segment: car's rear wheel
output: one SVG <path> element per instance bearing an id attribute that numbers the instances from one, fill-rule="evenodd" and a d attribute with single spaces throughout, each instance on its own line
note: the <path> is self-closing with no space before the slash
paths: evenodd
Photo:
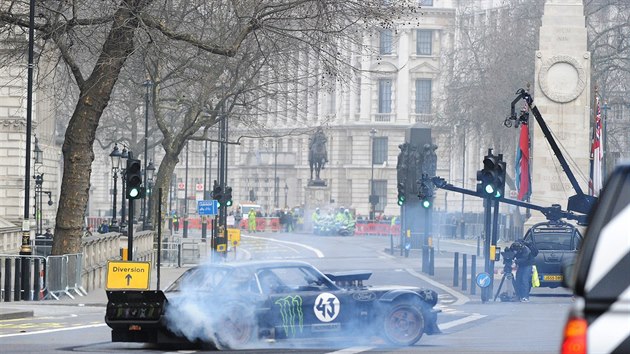
<path id="1" fill-rule="evenodd" d="M 216 343 L 219 349 L 237 349 L 245 347 L 254 339 L 255 327 L 251 318 L 247 318 L 248 311 L 242 306 L 238 305 L 229 306 L 217 323 L 217 329 L 216 338 L 218 343 Z"/>
<path id="2" fill-rule="evenodd" d="M 383 334 L 385 339 L 390 343 L 397 346 L 409 346 L 415 344 L 422 337 L 424 330 L 424 319 L 420 307 L 411 302 L 405 301 L 395 303 L 385 312 L 384 321 Z"/>

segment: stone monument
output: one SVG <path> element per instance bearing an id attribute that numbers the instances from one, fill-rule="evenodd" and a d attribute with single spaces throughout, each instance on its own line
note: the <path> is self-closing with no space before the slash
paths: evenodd
<path id="1" fill-rule="evenodd" d="M 309 186 L 326 186 L 326 182 L 320 179 L 320 171 L 325 168 L 325 164 L 328 162 L 326 144 L 327 138 L 321 127 L 318 127 L 316 131 L 309 137 L 309 155 L 310 175 Z M 315 179 L 314 177 L 315 172 Z"/>
<path id="2" fill-rule="evenodd" d="M 305 201 L 304 206 L 305 226 L 308 231 L 312 228 L 311 214 L 317 208 L 324 209 L 330 204 L 331 196 L 330 188 L 325 181 L 320 178 L 320 174 L 328 161 L 326 145 L 328 139 L 320 126 L 316 131 L 309 137 L 309 154 L 310 176 L 308 184 L 305 188 Z"/>
<path id="3" fill-rule="evenodd" d="M 587 33 L 582 0 L 546 0 L 540 33 L 539 49 L 535 54 L 535 83 L 534 101 L 554 136 L 582 189 L 586 194 L 588 181 L 580 177 L 589 175 L 590 143 L 590 93 L 591 89 L 590 76 L 590 54 L 587 50 Z M 532 143 L 532 191 L 531 202 L 541 206 L 549 206 L 559 204 L 566 210 L 568 198 L 576 193 L 558 162 L 538 125 L 534 124 Z M 526 226 L 546 220 L 540 213 L 535 213 Z"/>

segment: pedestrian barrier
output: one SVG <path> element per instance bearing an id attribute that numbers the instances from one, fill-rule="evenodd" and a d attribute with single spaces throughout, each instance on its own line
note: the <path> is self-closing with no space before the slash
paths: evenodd
<path id="1" fill-rule="evenodd" d="M 181 263 L 180 242 L 181 238 L 177 237 L 168 237 L 163 239 L 161 246 L 161 255 L 160 260 L 161 266 L 172 267 L 180 267 Z M 157 244 L 154 248 L 157 249 Z"/>
<path id="2" fill-rule="evenodd" d="M 47 293 L 45 299 L 53 298 L 57 301 L 63 293 L 74 300 L 73 292 L 80 297 L 88 294 L 81 284 L 82 262 L 83 254 L 68 254 L 59 256 L 51 256 L 47 257 L 47 268 L 48 274 L 45 281 Z"/>
<path id="3" fill-rule="evenodd" d="M 269 231 L 275 232 L 279 232 L 281 228 L 281 226 L 278 218 L 272 218 L 268 220 Z"/>

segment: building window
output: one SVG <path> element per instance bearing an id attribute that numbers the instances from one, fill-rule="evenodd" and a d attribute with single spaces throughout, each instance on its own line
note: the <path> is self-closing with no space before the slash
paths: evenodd
<path id="1" fill-rule="evenodd" d="M 416 30 L 416 55 L 432 55 L 432 38 L 433 30 Z"/>
<path id="2" fill-rule="evenodd" d="M 417 79 L 416 82 L 415 105 L 415 114 L 430 114 L 432 106 L 431 95 L 432 79 Z"/>
<path id="3" fill-rule="evenodd" d="M 372 156 L 372 165 L 380 165 L 387 161 L 388 147 L 388 137 L 373 137 Z"/>
<path id="4" fill-rule="evenodd" d="M 419 5 L 422 6 L 433 6 L 433 0 L 419 0 Z"/>
<path id="5" fill-rule="evenodd" d="M 378 113 L 391 113 L 392 99 L 392 81 L 389 79 L 380 79 L 378 82 Z"/>
<path id="6" fill-rule="evenodd" d="M 384 212 L 385 208 L 387 204 L 387 180 L 373 180 L 373 191 L 375 196 L 376 194 L 379 198 L 379 202 L 375 206 L 375 212 Z"/>
<path id="7" fill-rule="evenodd" d="M 392 54 L 393 40 L 393 33 L 391 29 L 384 29 L 380 31 L 379 52 L 379 54 L 383 54 L 385 55 Z"/>

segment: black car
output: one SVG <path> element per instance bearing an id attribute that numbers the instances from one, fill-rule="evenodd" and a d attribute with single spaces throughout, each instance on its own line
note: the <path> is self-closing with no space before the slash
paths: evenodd
<path id="1" fill-rule="evenodd" d="M 413 345 L 425 334 L 440 333 L 436 321 L 439 310 L 433 309 L 437 302 L 437 293 L 432 290 L 401 286 L 377 287 L 363 285 L 363 281 L 368 280 L 372 272 L 362 271 L 324 274 L 308 263 L 292 261 L 258 261 L 242 263 L 208 264 L 189 269 L 164 291 L 107 291 L 108 301 L 105 321 L 112 329 L 112 341 L 160 343 L 178 342 L 205 343 L 220 348 L 245 348 L 282 340 L 341 337 L 368 338 L 379 335 L 394 346 Z"/>
<path id="2" fill-rule="evenodd" d="M 524 238 L 525 242 L 531 242 L 537 248 L 539 252 L 535 259 L 534 263 L 538 271 L 541 287 L 549 287 L 554 288 L 562 285 L 563 277 L 562 269 L 564 264 L 572 261 L 575 257 L 582 243 L 583 238 L 580 232 L 574 225 L 560 221 L 534 224 L 527 232 Z"/>

